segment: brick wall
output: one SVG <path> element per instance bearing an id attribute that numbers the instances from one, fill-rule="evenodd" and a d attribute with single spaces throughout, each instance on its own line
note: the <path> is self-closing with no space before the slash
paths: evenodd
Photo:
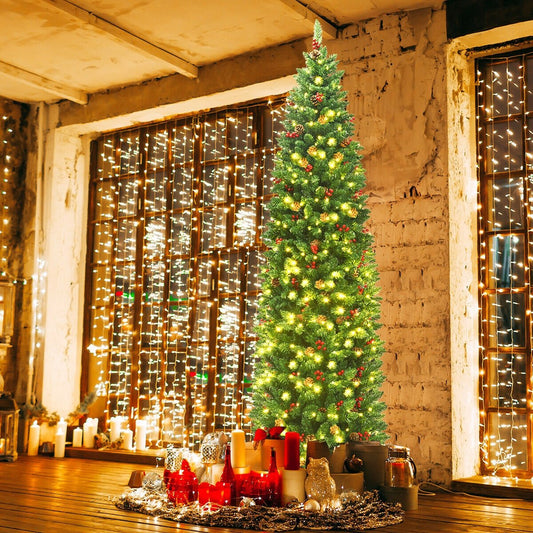
<path id="1" fill-rule="evenodd" d="M 408 446 L 419 468 L 419 479 L 447 483 L 451 480 L 451 413 L 449 323 L 449 256 L 446 99 L 445 11 L 424 9 L 408 13 L 390 14 L 345 28 L 342 40 L 329 45 L 330 52 L 336 53 L 345 72 L 343 84 L 348 93 L 349 109 L 356 117 L 356 138 L 363 145 L 371 216 L 369 225 L 375 237 L 376 253 L 382 288 L 382 337 L 386 344 L 383 369 L 387 379 L 383 388 L 391 443 Z"/>

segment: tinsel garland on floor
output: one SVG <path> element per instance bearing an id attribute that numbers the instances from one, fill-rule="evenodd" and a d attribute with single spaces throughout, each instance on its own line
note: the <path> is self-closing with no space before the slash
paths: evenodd
<path id="1" fill-rule="evenodd" d="M 130 491 L 113 500 L 118 509 L 130 510 L 175 521 L 198 525 L 273 531 L 291 531 L 296 529 L 362 531 L 396 524 L 403 521 L 404 512 L 399 504 L 389 504 L 382 501 L 377 491 L 366 492 L 357 500 L 344 502 L 339 509 L 322 512 L 304 511 L 301 506 L 290 508 L 272 508 L 254 505 L 241 507 L 225 506 L 210 510 L 208 506 L 201 507 L 196 503 L 185 506 L 175 506 L 168 501 L 165 493 L 138 488 Z"/>

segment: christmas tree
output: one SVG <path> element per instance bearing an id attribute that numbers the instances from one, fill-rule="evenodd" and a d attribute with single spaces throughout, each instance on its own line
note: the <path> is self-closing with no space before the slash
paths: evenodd
<path id="1" fill-rule="evenodd" d="M 311 52 L 303 54 L 307 65 L 296 72 L 297 85 L 289 94 L 285 108 L 285 132 L 278 137 L 279 148 L 273 173 L 275 195 L 268 204 L 271 220 L 264 234 L 267 264 L 262 277 L 262 295 L 260 303 L 256 370 L 251 418 L 257 427 L 283 426 L 306 437 L 324 441 L 331 447 L 355 438 L 384 441 L 386 437 L 380 387 L 384 379 L 381 370 L 382 343 L 377 336 L 380 307 L 376 284 L 377 274 L 372 248 L 373 239 L 364 225 L 368 217 L 367 198 L 361 191 L 366 179 L 361 164 L 360 145 L 349 138 L 353 133 L 353 117 L 347 111 L 346 93 L 341 89 L 342 72 L 334 55 L 329 56 L 322 42 L 321 28 L 317 21 Z"/>

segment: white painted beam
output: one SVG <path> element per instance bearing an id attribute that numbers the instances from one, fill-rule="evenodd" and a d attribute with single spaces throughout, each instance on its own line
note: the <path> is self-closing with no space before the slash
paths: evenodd
<path id="1" fill-rule="evenodd" d="M 333 39 L 337 38 L 337 28 L 306 6 L 296 0 L 279 0 L 284 4 L 291 9 L 300 15 L 309 22 L 311 29 L 314 29 L 314 23 L 316 19 L 318 19 L 322 28 L 323 35 Z"/>
<path id="2" fill-rule="evenodd" d="M 171 65 L 175 71 L 189 78 L 198 78 L 198 68 L 194 65 L 171 53 L 96 15 L 66 0 L 40 0 L 98 29 L 107 34 L 112 36 L 117 40 L 128 45 L 132 48 L 150 57 L 154 57 Z"/>
<path id="3" fill-rule="evenodd" d="M 0 61 L 0 74 L 8 76 L 27 85 L 41 89 L 59 97 L 81 104 L 87 104 L 88 98 L 87 94 L 82 91 L 59 83 L 44 77 L 10 64 Z"/>

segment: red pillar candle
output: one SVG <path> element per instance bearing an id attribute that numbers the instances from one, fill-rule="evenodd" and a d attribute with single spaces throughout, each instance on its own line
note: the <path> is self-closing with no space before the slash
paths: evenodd
<path id="1" fill-rule="evenodd" d="M 284 468 L 288 470 L 298 470 L 300 467 L 300 436 L 298 432 L 287 432 L 285 436 L 284 463 Z"/>

